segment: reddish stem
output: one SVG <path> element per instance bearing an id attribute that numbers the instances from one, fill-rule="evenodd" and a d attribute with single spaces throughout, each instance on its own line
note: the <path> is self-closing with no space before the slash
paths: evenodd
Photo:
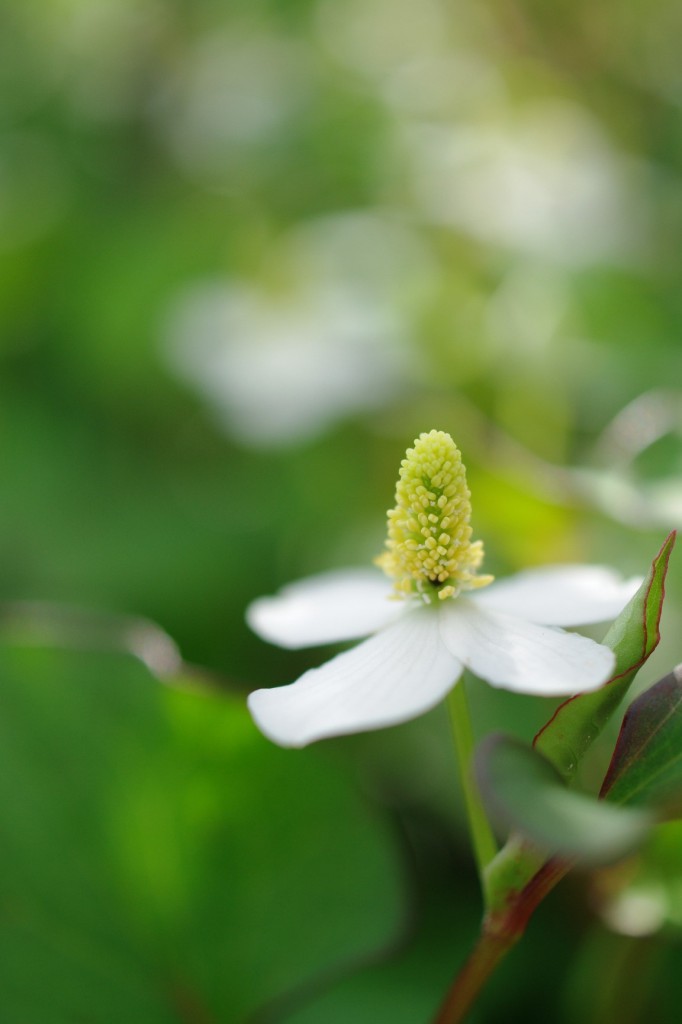
<path id="1" fill-rule="evenodd" d="M 572 864 L 562 860 L 554 859 L 549 861 L 539 870 L 522 890 L 511 894 L 505 907 L 488 914 L 484 919 L 480 936 L 472 952 L 457 976 L 434 1020 L 434 1024 L 461 1024 L 479 994 L 498 965 L 521 938 L 532 915 L 539 904 L 571 868 Z"/>

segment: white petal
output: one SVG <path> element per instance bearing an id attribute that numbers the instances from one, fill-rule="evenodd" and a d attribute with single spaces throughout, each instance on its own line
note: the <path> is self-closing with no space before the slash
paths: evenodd
<path id="1" fill-rule="evenodd" d="M 485 609 L 507 612 L 533 622 L 549 625 L 575 626 L 606 621 L 616 617 L 634 594 L 642 582 L 641 577 L 624 580 L 613 570 L 600 566 L 560 565 L 529 570 L 495 583 L 468 597 Z"/>
<path id="2" fill-rule="evenodd" d="M 249 707 L 258 726 L 269 738 L 283 746 L 303 746 L 317 739 L 390 726 L 418 716 L 437 704 L 450 690 L 462 671 L 461 663 L 448 652 L 440 637 L 439 616 L 435 608 L 416 608 L 403 618 L 354 648 L 337 656 L 319 668 L 308 671 L 296 683 L 282 687 L 257 691 L 249 696 Z"/>
<path id="3" fill-rule="evenodd" d="M 257 599 L 247 607 L 246 618 L 251 629 L 264 639 L 283 647 L 292 649 L 358 638 L 369 635 L 403 614 L 408 608 L 408 602 L 390 599 L 393 592 L 392 583 L 382 572 L 369 569 L 331 571 L 309 577 L 285 586 L 277 595 Z"/>
<path id="4" fill-rule="evenodd" d="M 460 598 L 445 603 L 440 612 L 441 634 L 448 649 L 475 674 L 493 685 L 517 692 L 548 696 L 571 695 L 596 689 L 610 678 L 615 664 L 615 657 L 609 649 L 585 637 L 553 627 L 536 625 L 506 614 L 485 609 L 467 599 Z"/>

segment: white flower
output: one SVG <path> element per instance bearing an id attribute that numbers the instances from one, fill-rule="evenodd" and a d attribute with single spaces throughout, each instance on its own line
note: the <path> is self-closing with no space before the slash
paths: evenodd
<path id="1" fill-rule="evenodd" d="M 408 227 L 391 217 L 362 211 L 317 218 L 283 235 L 278 245 L 271 247 L 272 272 L 266 272 L 266 279 L 286 280 L 286 287 L 271 288 L 236 278 L 226 283 L 207 281 L 193 286 L 174 302 L 165 325 L 164 352 L 171 366 L 203 396 L 225 429 L 240 442 L 253 447 L 283 447 L 319 434 L 338 421 L 359 412 L 382 407 L 399 395 L 420 369 L 411 349 L 404 303 L 410 303 L 434 277 L 429 255 Z"/>
<path id="2" fill-rule="evenodd" d="M 471 542 L 469 495 L 460 453 L 448 435 L 436 431 L 421 435 L 403 461 L 396 493 L 397 507 L 389 512 L 388 550 L 377 561 L 394 579 L 394 583 L 377 571 L 359 569 L 321 574 L 290 584 L 277 595 L 256 600 L 247 611 L 248 624 L 263 638 L 288 649 L 371 636 L 366 641 L 307 672 L 293 685 L 256 691 L 249 696 L 250 711 L 263 734 L 282 746 L 300 747 L 321 738 L 390 726 L 422 714 L 441 701 L 466 669 L 495 686 L 530 695 L 559 696 L 591 691 L 603 684 L 613 672 L 614 656 L 609 649 L 585 637 L 557 628 L 604 621 L 617 615 L 637 589 L 641 579 L 624 581 L 608 568 L 568 565 L 530 570 L 492 585 L 490 577 L 476 575 L 484 554 L 480 542 Z"/>

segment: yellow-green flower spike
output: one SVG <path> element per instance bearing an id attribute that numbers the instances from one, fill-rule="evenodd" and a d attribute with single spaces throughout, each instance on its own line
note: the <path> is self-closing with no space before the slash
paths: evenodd
<path id="1" fill-rule="evenodd" d="M 457 596 L 461 591 L 485 586 L 493 580 L 492 576 L 476 575 L 484 556 L 482 541 L 471 542 L 471 506 L 465 471 L 460 452 L 448 433 L 434 430 L 421 434 L 402 461 L 396 492 L 396 507 L 388 511 L 388 529 L 387 550 L 376 559 L 377 564 L 394 579 L 397 595 L 418 594 L 429 603 L 436 594 L 440 600 Z"/>

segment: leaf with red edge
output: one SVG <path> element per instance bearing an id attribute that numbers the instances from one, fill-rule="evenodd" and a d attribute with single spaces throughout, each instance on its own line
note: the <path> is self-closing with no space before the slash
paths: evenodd
<path id="1" fill-rule="evenodd" d="M 606 774 L 600 795 L 615 803 L 656 806 L 664 808 L 672 818 L 679 816 L 682 809 L 682 665 L 678 667 L 638 697 L 627 710 L 609 768 Z"/>
<path id="2" fill-rule="evenodd" d="M 597 691 L 571 698 L 562 704 L 535 738 L 534 745 L 556 768 L 565 780 L 570 780 L 575 773 L 578 762 L 599 734 L 626 694 L 638 671 L 656 647 L 660 639 L 659 624 L 665 592 L 664 586 L 670 555 L 676 539 L 676 531 L 672 531 L 653 561 L 650 571 L 637 592 L 612 625 L 603 641 L 616 654 L 616 668 L 612 679 Z"/>

